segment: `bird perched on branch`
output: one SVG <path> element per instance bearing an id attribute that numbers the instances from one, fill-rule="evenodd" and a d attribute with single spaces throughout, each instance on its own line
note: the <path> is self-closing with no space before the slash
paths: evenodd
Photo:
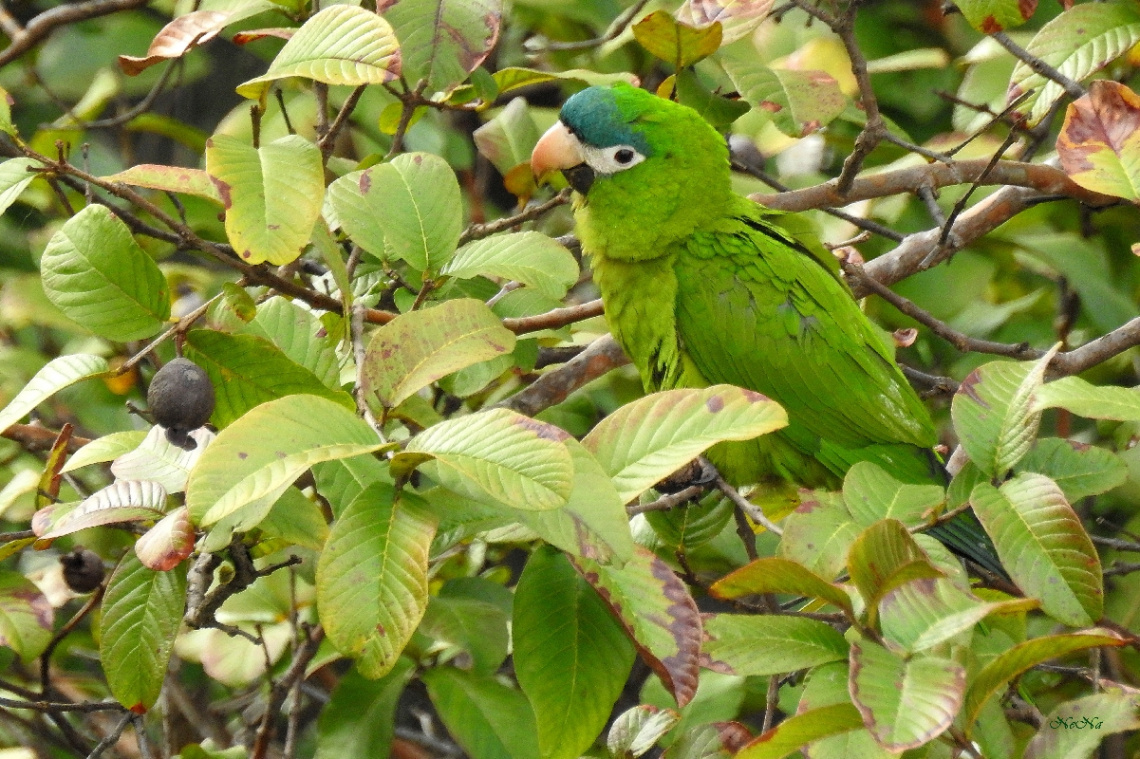
<path id="1" fill-rule="evenodd" d="M 576 193 L 574 207 L 578 236 L 590 259 L 612 332 L 638 369 L 647 391 L 728 383 L 761 392 L 784 406 L 790 421 L 786 428 L 748 442 L 720 444 L 708 455 L 731 483 L 784 481 L 811 487 L 836 487 L 853 463 L 870 460 L 903 481 L 945 483 L 945 471 L 933 449 L 937 438 L 928 412 L 896 364 L 892 351 L 859 308 L 839 274 L 837 261 L 822 248 L 801 243 L 775 221 L 777 214 L 733 193 L 729 153 L 724 138 L 694 110 L 628 85 L 586 88 L 566 100 L 558 121 L 535 146 L 530 165 L 539 178 L 560 169 Z M 929 531 L 952 550 L 1004 575 L 988 537 L 970 514 Z"/>

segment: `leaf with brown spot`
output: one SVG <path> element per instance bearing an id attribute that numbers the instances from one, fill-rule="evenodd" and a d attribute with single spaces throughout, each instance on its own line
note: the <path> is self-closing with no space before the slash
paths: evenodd
<path id="1" fill-rule="evenodd" d="M 1100 80 L 1092 83 L 1087 94 L 1069 105 L 1056 145 L 1062 167 L 1076 183 L 1090 190 L 1124 198 L 1134 202 L 1140 201 L 1140 96 L 1126 86 L 1110 80 Z"/>
<path id="2" fill-rule="evenodd" d="M 685 585 L 663 561 L 641 546 L 637 546 L 630 561 L 620 568 L 604 566 L 587 559 L 572 558 L 573 563 L 601 596 L 634 643 L 643 659 L 659 677 L 665 687 L 682 707 L 692 699 L 698 685 L 700 648 L 703 634 L 701 616 Z"/>
<path id="3" fill-rule="evenodd" d="M 651 394 L 624 406 L 597 425 L 582 441 L 612 477 L 624 501 L 629 501 L 716 443 L 728 440 L 747 440 L 785 426 L 787 417 L 779 405 L 760 394 L 729 385 L 715 385 L 700 389 L 678 389 Z"/>
<path id="4" fill-rule="evenodd" d="M 502 24 L 503 0 L 387 0 L 377 9 L 392 26 L 403 47 L 403 75 L 408 82 L 426 81 L 427 93 L 450 93 L 484 62 L 498 40 Z"/>
<path id="5" fill-rule="evenodd" d="M 1031 18 L 1037 7 L 1037 0 L 957 0 L 956 5 L 973 28 L 985 33 L 990 34 L 1021 25 Z"/>
<path id="6" fill-rule="evenodd" d="M 226 24 L 230 23 L 232 13 L 206 10 L 192 12 L 174 19 L 161 29 L 152 41 L 145 57 L 119 55 L 118 60 L 121 70 L 129 76 L 135 76 L 150 67 L 165 60 L 180 58 L 191 50 L 213 39 Z"/>
<path id="7" fill-rule="evenodd" d="M 207 199 L 219 203 L 223 202 L 221 190 L 204 170 L 154 164 L 140 164 L 114 174 L 102 177 L 105 181 L 120 182 L 130 185 L 169 192 L 188 194 Z M 229 205 L 228 185 L 224 185 L 227 189 L 225 205 Z"/>

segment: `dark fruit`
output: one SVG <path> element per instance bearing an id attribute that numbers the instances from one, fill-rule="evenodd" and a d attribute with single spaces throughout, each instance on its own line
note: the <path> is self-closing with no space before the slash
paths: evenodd
<path id="1" fill-rule="evenodd" d="M 90 593 L 99 587 L 103 581 L 105 574 L 105 569 L 102 559 L 95 553 L 89 550 L 76 548 L 71 552 L 62 556 L 60 560 L 63 567 L 63 576 L 69 588 L 76 593 Z"/>
<path id="2" fill-rule="evenodd" d="M 195 449 L 196 443 L 188 433 L 201 427 L 208 421 L 215 407 L 215 396 L 212 382 L 205 371 L 188 359 L 176 358 L 165 365 L 154 375 L 148 390 L 147 399 L 149 410 L 157 424 L 165 428 L 168 440 L 173 444 L 187 450 Z"/>

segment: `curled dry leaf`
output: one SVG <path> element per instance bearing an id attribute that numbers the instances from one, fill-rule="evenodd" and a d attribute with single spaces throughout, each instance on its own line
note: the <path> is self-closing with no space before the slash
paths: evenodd
<path id="1" fill-rule="evenodd" d="M 162 61 L 181 57 L 192 49 L 213 39 L 229 21 L 232 14 L 228 12 L 208 11 L 195 11 L 174 19 L 161 29 L 152 41 L 145 57 L 120 55 L 118 59 L 121 70 L 129 76 L 134 76 Z"/>
<path id="2" fill-rule="evenodd" d="M 1087 94 L 1069 105 L 1056 145 L 1063 169 L 1079 185 L 1098 192 L 1125 198 L 1134 202 L 1140 201 L 1140 96 L 1124 85 L 1108 80 L 1100 80 L 1092 83 Z"/>

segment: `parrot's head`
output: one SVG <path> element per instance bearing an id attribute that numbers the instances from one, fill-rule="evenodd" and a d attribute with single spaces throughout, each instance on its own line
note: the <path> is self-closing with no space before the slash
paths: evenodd
<path id="1" fill-rule="evenodd" d="M 724 138 L 693 109 L 621 82 L 611 87 L 591 86 L 571 96 L 561 109 L 559 121 L 540 138 L 531 155 L 531 169 L 539 179 L 560 170 L 579 195 L 580 225 L 586 220 L 595 235 L 611 237 L 595 245 L 612 256 L 629 236 L 630 226 L 657 236 L 654 240 L 638 242 L 644 252 L 617 257 L 645 257 L 645 242 L 657 248 L 668 239 L 690 234 L 701 223 L 722 213 L 731 190 L 729 155 Z"/>

